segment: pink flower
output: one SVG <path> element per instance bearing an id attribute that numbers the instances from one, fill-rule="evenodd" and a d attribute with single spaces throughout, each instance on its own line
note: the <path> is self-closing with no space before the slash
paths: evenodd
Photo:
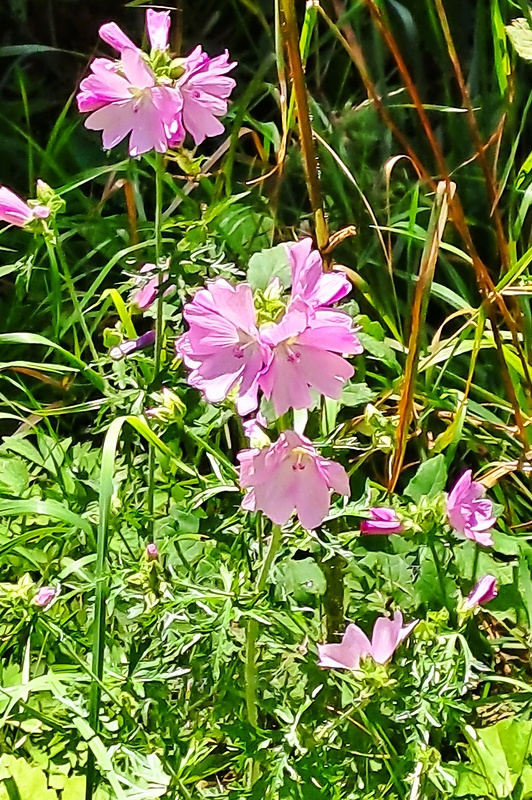
<path id="1" fill-rule="evenodd" d="M 211 59 L 199 45 L 184 61 L 185 72 L 177 83 L 183 98 L 182 120 L 185 130 L 191 134 L 196 145 L 201 144 L 206 137 L 211 137 L 223 133 L 224 127 L 218 118 L 226 114 L 229 96 L 236 84 L 235 80 L 224 74 L 235 68 L 236 62 L 230 62 L 227 49 L 224 54 Z M 185 136 L 178 133 L 172 138 L 172 144 L 181 144 Z"/>
<path id="2" fill-rule="evenodd" d="M 122 51 L 122 62 L 114 62 L 108 59 L 95 59 L 91 65 L 92 74 L 82 81 L 77 99 L 79 111 L 92 111 L 84 125 L 91 130 L 102 130 L 104 149 L 111 149 L 130 134 L 129 152 L 133 157 L 150 151 L 167 152 L 169 137 L 178 132 L 179 120 L 178 116 L 183 102 L 181 95 L 175 88 L 157 84 L 154 73 L 143 60 L 140 50 L 127 48 Z"/>
<path id="3" fill-rule="evenodd" d="M 30 206 L 8 188 L 0 186 L 0 221 L 20 227 L 23 227 L 36 219 L 46 219 L 50 213 L 50 209 L 43 205 Z"/>
<path id="4" fill-rule="evenodd" d="M 61 587 L 54 588 L 50 586 L 46 586 L 40 588 L 34 598 L 34 603 L 41 608 L 44 608 L 48 607 L 59 593 Z"/>
<path id="5" fill-rule="evenodd" d="M 349 496 L 350 492 L 348 475 L 341 465 L 321 457 L 308 438 L 289 430 L 282 433 L 274 444 L 262 449 L 251 448 L 240 452 L 237 457 L 240 462 L 240 486 L 248 491 L 241 505 L 248 510 L 260 510 L 276 524 L 285 524 L 295 510 L 303 527 L 309 530 L 318 527 L 328 514 L 330 506 L 330 490 Z"/>
<path id="6" fill-rule="evenodd" d="M 448 519 L 451 526 L 455 531 L 483 546 L 492 546 L 493 542 L 490 532 L 497 520 L 493 515 L 493 505 L 490 499 L 483 499 L 484 487 L 479 483 L 471 480 L 472 473 L 469 469 L 461 476 L 448 495 L 446 503 Z"/>
<path id="7" fill-rule="evenodd" d="M 288 256 L 292 274 L 292 297 L 300 297 L 304 300 L 313 308 L 328 306 L 338 301 L 347 295 L 351 289 L 351 285 L 345 274 L 338 272 L 323 272 L 323 263 L 319 251 L 312 249 L 313 243 L 309 236 L 287 246 Z"/>
<path id="8" fill-rule="evenodd" d="M 327 397 L 339 399 L 346 381 L 354 375 L 354 369 L 340 354 L 361 354 L 362 347 L 354 332 L 352 319 L 344 313 L 327 309 L 313 309 L 299 297 L 291 301 L 290 308 L 280 322 L 261 331 L 262 340 L 272 348 L 272 357 L 259 379 L 260 386 L 267 398 L 272 400 L 276 414 L 281 417 L 289 408 L 300 409 L 308 408 L 312 405 L 311 388 Z"/>
<path id="9" fill-rule="evenodd" d="M 369 510 L 370 518 L 362 521 L 360 528 L 362 534 L 393 534 L 401 532 L 403 527 L 394 509 L 390 508 L 372 508 Z"/>
<path id="10" fill-rule="evenodd" d="M 191 302 L 184 307 L 183 314 L 191 328 L 177 340 L 175 345 L 177 353 L 192 370 L 189 376 L 189 383 L 202 391 L 208 401 L 214 403 L 222 401 L 235 386 L 238 390 L 237 409 L 242 416 L 257 408 L 258 377 L 269 357 L 269 350 L 260 340 L 250 285 L 243 283 L 236 286 L 219 277 L 206 288 L 198 291 Z"/>
<path id="11" fill-rule="evenodd" d="M 390 660 L 397 647 L 405 640 L 417 624 L 417 619 L 403 627 L 403 619 L 401 611 L 395 611 L 393 619 L 381 617 L 375 622 L 371 642 L 361 629 L 355 624 L 349 624 L 340 643 L 317 645 L 319 658 L 318 665 L 326 668 L 347 669 L 355 671 L 359 670 L 361 658 L 370 656 L 376 664 L 385 664 Z"/>
<path id="12" fill-rule="evenodd" d="M 498 592 L 497 581 L 495 577 L 490 575 L 487 575 L 479 580 L 468 596 L 464 604 L 464 608 L 470 610 L 474 608 L 478 605 L 482 605 L 489 602 L 497 596 Z"/>
<path id="13" fill-rule="evenodd" d="M 158 559 L 159 553 L 156 543 L 147 543 L 145 550 L 145 554 L 147 559 L 153 561 Z"/>
<path id="14" fill-rule="evenodd" d="M 169 272 L 164 272 L 159 279 L 159 274 L 155 274 L 157 269 L 155 264 L 148 263 L 142 266 L 135 281 L 139 288 L 132 295 L 131 300 L 139 309 L 143 311 L 149 308 L 155 301 L 158 295 L 159 285 L 168 281 L 169 276 Z M 171 295 L 176 289 L 176 285 L 171 285 L 163 292 L 163 298 Z"/>
<path id="15" fill-rule="evenodd" d="M 118 345 L 111 348 L 109 352 L 110 357 L 114 360 L 119 360 L 140 350 L 152 346 L 155 342 L 156 335 L 155 330 L 151 330 L 135 339 L 127 340 Z"/>

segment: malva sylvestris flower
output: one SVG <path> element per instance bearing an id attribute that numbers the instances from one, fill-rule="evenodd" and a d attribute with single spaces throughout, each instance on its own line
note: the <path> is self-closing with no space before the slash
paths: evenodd
<path id="1" fill-rule="evenodd" d="M 59 593 L 60 591 L 60 587 L 55 588 L 50 586 L 46 586 L 40 588 L 34 598 L 34 603 L 41 608 L 45 608 L 49 606 Z"/>
<path id="2" fill-rule="evenodd" d="M 311 237 L 306 237 L 293 244 L 287 245 L 288 257 L 292 279 L 291 295 L 293 299 L 300 297 L 312 308 L 317 308 L 329 306 L 345 297 L 351 291 L 351 285 L 345 274 L 336 271 L 324 272 L 321 254 L 313 248 L 313 243 Z"/>
<path id="3" fill-rule="evenodd" d="M 92 112 L 85 122 L 87 129 L 101 130 L 104 149 L 110 149 L 130 134 L 129 152 L 133 157 L 149 151 L 166 152 L 170 146 L 182 145 L 188 131 L 198 146 L 206 137 L 221 134 L 224 128 L 218 118 L 227 112 L 228 99 L 237 82 L 225 75 L 237 65 L 229 60 L 228 52 L 212 59 L 198 46 L 186 59 L 172 59 L 169 48 L 170 12 L 148 9 L 146 13 L 146 27 L 152 51 L 147 57 L 115 23 L 105 23 L 99 30 L 100 38 L 120 53 L 121 60 L 95 59 L 91 65 L 92 74 L 82 81 L 77 99 L 79 112 Z"/>
<path id="4" fill-rule="evenodd" d="M 361 534 L 379 534 L 390 535 L 402 532 L 403 526 L 394 509 L 385 507 L 375 507 L 369 509 L 370 518 L 362 521 L 360 527 Z"/>
<path id="5" fill-rule="evenodd" d="M 308 299 L 298 294 L 291 297 L 286 312 L 278 322 L 263 324 L 259 330 L 251 287 L 246 283 L 236 286 L 220 278 L 198 292 L 185 307 L 184 315 L 191 329 L 176 341 L 176 352 L 192 370 L 188 381 L 202 391 L 209 402 L 222 401 L 241 379 L 237 408 L 240 414 L 252 413 L 258 405 L 257 394 L 259 387 L 271 401 L 278 417 L 290 408 L 303 409 L 312 406 L 311 390 L 338 400 L 346 382 L 355 372 L 343 356 L 361 353 L 363 349 L 356 335 L 352 319 L 345 313 L 310 303 L 330 302 L 346 293 L 345 276 L 338 276 L 342 282 L 321 284 L 316 269 L 322 261 L 304 255 L 310 249 L 305 239 L 305 248 L 297 265 L 295 285 Z"/>
<path id="6" fill-rule="evenodd" d="M 497 596 L 498 592 L 498 587 L 496 578 L 491 575 L 486 575 L 480 579 L 469 594 L 464 603 L 464 609 L 471 610 L 478 606 L 489 602 Z"/>
<path id="7" fill-rule="evenodd" d="M 121 62 L 114 62 L 108 59 L 95 59 L 91 65 L 92 74 L 82 81 L 77 99 L 79 111 L 92 111 L 84 124 L 90 130 L 102 131 L 103 148 L 109 150 L 129 135 L 129 152 L 132 157 L 154 150 L 163 153 L 167 151 L 169 136 L 177 132 L 179 123 L 179 113 L 182 107 L 182 98 L 178 91 L 170 86 L 158 84 L 154 73 L 143 59 L 140 50 L 127 48 L 122 51 Z"/>
<path id="8" fill-rule="evenodd" d="M 145 552 L 146 558 L 151 561 L 157 560 L 159 556 L 159 552 L 156 543 L 149 543 L 146 545 Z"/>
<path id="9" fill-rule="evenodd" d="M 184 307 L 183 314 L 189 325 L 189 330 L 178 339 L 175 344 L 177 353 L 191 370 L 188 380 L 191 385 L 202 391 L 208 401 L 213 403 L 220 402 L 236 387 L 238 395 L 236 403 L 238 412 L 243 415 L 252 412 L 257 406 L 258 378 L 269 358 L 268 348 L 260 341 L 251 289 L 246 283 L 235 285 L 219 277 L 205 288 L 196 292 L 192 301 Z"/>
<path id="10" fill-rule="evenodd" d="M 22 228 L 37 219 L 47 219 L 50 214 L 50 209 L 46 206 L 39 204 L 31 205 L 22 200 L 19 196 L 6 187 L 0 186 L 0 221 Z"/>
<path id="11" fill-rule="evenodd" d="M 309 439 L 292 431 L 287 430 L 280 434 L 276 442 L 262 449 L 252 448 L 240 452 L 237 457 L 240 463 L 239 481 L 241 488 L 248 490 L 241 506 L 248 510 L 260 510 L 276 524 L 281 525 L 287 522 L 295 510 L 303 528 L 310 530 L 317 528 L 328 514 L 330 506 L 330 490 L 349 497 L 350 491 L 348 475 L 341 465 L 322 457 L 314 447 Z"/>
<path id="12" fill-rule="evenodd" d="M 266 397 L 272 401 L 277 415 L 282 416 L 289 408 L 300 409 L 309 408 L 312 404 L 311 389 L 333 399 L 339 399 L 346 381 L 354 375 L 354 368 L 342 355 L 359 355 L 363 349 L 354 331 L 352 319 L 345 313 L 328 309 L 312 309 L 301 297 L 292 300 L 288 311 L 278 324 L 260 330 L 262 339 L 272 349 L 272 357 L 259 379 L 259 384 Z"/>
<path id="13" fill-rule="evenodd" d="M 155 342 L 156 334 L 155 330 L 151 330 L 135 339 L 127 340 L 111 348 L 109 352 L 110 357 L 114 360 L 119 360 L 136 352 L 142 349 L 153 346 Z"/>
<path id="14" fill-rule="evenodd" d="M 361 659 L 369 657 L 377 664 L 386 664 L 392 657 L 396 649 L 409 635 L 418 623 L 418 619 L 404 626 L 401 611 L 396 611 L 392 619 L 385 617 L 381 617 L 376 620 L 373 630 L 371 641 L 361 629 L 355 624 L 349 624 L 340 643 L 324 644 L 318 644 L 318 666 L 326 668 L 345 669 L 355 671 L 359 670 Z"/>
<path id="15" fill-rule="evenodd" d="M 169 278 L 169 272 L 164 272 L 159 276 L 156 265 L 152 263 L 147 263 L 139 270 L 139 274 L 135 278 L 135 282 L 138 287 L 133 293 L 130 300 L 142 311 L 146 310 L 154 303 L 157 298 L 160 286 L 167 282 Z M 167 287 L 163 293 L 163 297 L 169 297 L 176 289 L 175 283 Z"/>
<path id="16" fill-rule="evenodd" d="M 461 476 L 447 496 L 446 507 L 449 522 L 454 531 L 474 541 L 483 546 L 493 546 L 493 540 L 490 533 L 497 519 L 493 514 L 493 506 L 492 501 L 484 497 L 485 490 L 482 484 L 472 480 L 472 473 L 470 469 Z"/>

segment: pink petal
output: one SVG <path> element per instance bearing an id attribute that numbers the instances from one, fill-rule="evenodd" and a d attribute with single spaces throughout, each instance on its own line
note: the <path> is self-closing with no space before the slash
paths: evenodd
<path id="1" fill-rule="evenodd" d="M 120 28 L 116 23 L 110 22 L 102 25 L 99 30 L 99 34 L 100 38 L 116 50 L 120 52 L 127 48 L 136 49 L 136 45 L 132 41 Z"/>
<path id="2" fill-rule="evenodd" d="M 136 48 L 134 49 L 126 49 L 122 52 L 122 56 L 121 60 L 124 73 L 127 79 L 134 88 L 141 89 L 150 88 L 155 86 L 155 78 L 151 70 L 142 58 L 141 51 Z"/>
<path id="3" fill-rule="evenodd" d="M 369 639 L 359 627 L 354 624 L 349 624 L 343 636 L 342 642 L 338 644 L 317 644 L 319 658 L 318 666 L 326 668 L 349 669 L 355 671 L 359 669 L 360 659 L 371 653 L 371 645 Z"/>
<path id="4" fill-rule="evenodd" d="M 168 47 L 170 24 L 170 11 L 157 12 L 156 10 L 149 8 L 146 12 L 146 23 L 148 38 L 153 49 L 163 51 Z"/>

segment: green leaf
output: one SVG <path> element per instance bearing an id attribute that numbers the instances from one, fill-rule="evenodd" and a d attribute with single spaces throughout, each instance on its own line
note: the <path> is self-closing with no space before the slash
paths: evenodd
<path id="1" fill-rule="evenodd" d="M 532 61 L 532 31 L 525 18 L 515 18 L 505 29 L 510 40 L 513 46 L 520 57 L 527 61 Z"/>
<path id="2" fill-rule="evenodd" d="M 254 290 L 265 291 L 271 280 L 278 277 L 284 289 L 288 289 L 291 284 L 291 274 L 286 247 L 283 243 L 272 248 L 267 249 L 253 255 L 250 259 L 247 274 L 248 281 Z"/>
<path id="3" fill-rule="evenodd" d="M 18 794 L 18 800 L 53 800 L 57 800 L 57 795 L 54 790 L 48 789 L 46 775 L 42 770 L 29 764 L 26 759 L 4 754 L 0 760 L 0 768 L 3 774 L 7 772 L 14 783 Z M 3 786 L 0 790 L 0 800 L 4 800 L 12 796 L 8 788 Z"/>
<path id="4" fill-rule="evenodd" d="M 368 387 L 368 386 L 365 382 L 359 383 L 352 382 L 347 384 L 344 389 L 340 398 L 340 404 L 350 407 L 356 407 L 367 404 L 369 402 L 375 397 L 376 393 Z"/>
<path id="5" fill-rule="evenodd" d="M 532 721 L 512 717 L 500 721 L 494 725 L 477 730 L 466 726 L 465 732 L 470 745 L 470 755 L 473 767 L 478 771 L 486 776 L 493 787 L 495 796 L 499 798 L 509 797 L 522 774 L 528 757 L 531 751 L 532 735 Z"/>
<path id="6" fill-rule="evenodd" d="M 326 579 L 321 569 L 312 557 L 299 560 L 288 560 L 281 567 L 280 585 L 288 595 L 292 594 L 297 602 L 303 602 L 310 595 L 323 595 L 326 589 Z"/>
<path id="7" fill-rule="evenodd" d="M 0 493 L 14 497 L 18 497 L 25 492 L 29 485 L 30 477 L 28 469 L 25 462 L 20 458 L 14 457 L 0 458 Z"/>
<path id="8" fill-rule="evenodd" d="M 405 490 L 406 495 L 416 502 L 420 501 L 422 497 L 434 497 L 444 489 L 447 478 L 447 469 L 444 455 L 440 454 L 422 463 L 418 469 L 415 476 L 411 480 Z"/>

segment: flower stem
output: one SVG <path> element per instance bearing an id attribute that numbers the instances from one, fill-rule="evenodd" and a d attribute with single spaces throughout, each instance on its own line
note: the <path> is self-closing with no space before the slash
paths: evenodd
<path id="1" fill-rule="evenodd" d="M 68 290 L 76 316 L 84 335 L 86 345 L 90 351 L 93 359 L 97 364 L 98 360 L 98 354 L 95 347 L 82 310 L 80 306 L 66 257 L 62 248 L 58 229 L 54 223 L 53 229 L 55 244 L 46 238 L 46 244 L 49 261 L 51 266 L 52 274 L 59 273 L 58 264 L 58 259 L 63 278 Z"/>
<path id="2" fill-rule="evenodd" d="M 323 208 L 320 183 L 306 87 L 300 49 L 298 24 L 296 15 L 295 0 L 280 0 L 280 7 L 281 32 L 287 51 L 297 112 L 299 128 L 299 135 L 309 197 L 314 218 L 318 249 L 323 250 L 329 241 L 328 227 Z"/>
<path id="3" fill-rule="evenodd" d="M 154 226 L 155 248 L 155 263 L 158 279 L 158 288 L 156 310 L 154 369 L 153 380 L 157 380 L 160 372 L 163 334 L 163 304 L 164 300 L 161 292 L 162 272 L 160 268 L 162 255 L 162 218 L 164 163 L 164 159 L 162 153 L 155 153 L 155 211 Z M 148 499 L 147 497 L 149 534 L 150 538 L 153 534 L 154 518 L 155 476 L 155 447 L 150 443 L 148 455 Z"/>
<path id="4" fill-rule="evenodd" d="M 257 653 L 257 642 L 259 630 L 258 621 L 250 616 L 246 630 L 245 679 L 245 693 L 247 714 L 248 720 L 252 727 L 257 727 L 258 715 L 256 691 L 257 683 L 256 657 Z M 257 579 L 256 591 L 260 595 L 265 589 L 269 573 L 281 545 L 281 529 L 279 525 L 273 525 L 271 538 L 267 553 Z M 251 769 L 250 782 L 251 786 L 257 780 L 259 767 L 258 763 L 254 761 Z"/>

